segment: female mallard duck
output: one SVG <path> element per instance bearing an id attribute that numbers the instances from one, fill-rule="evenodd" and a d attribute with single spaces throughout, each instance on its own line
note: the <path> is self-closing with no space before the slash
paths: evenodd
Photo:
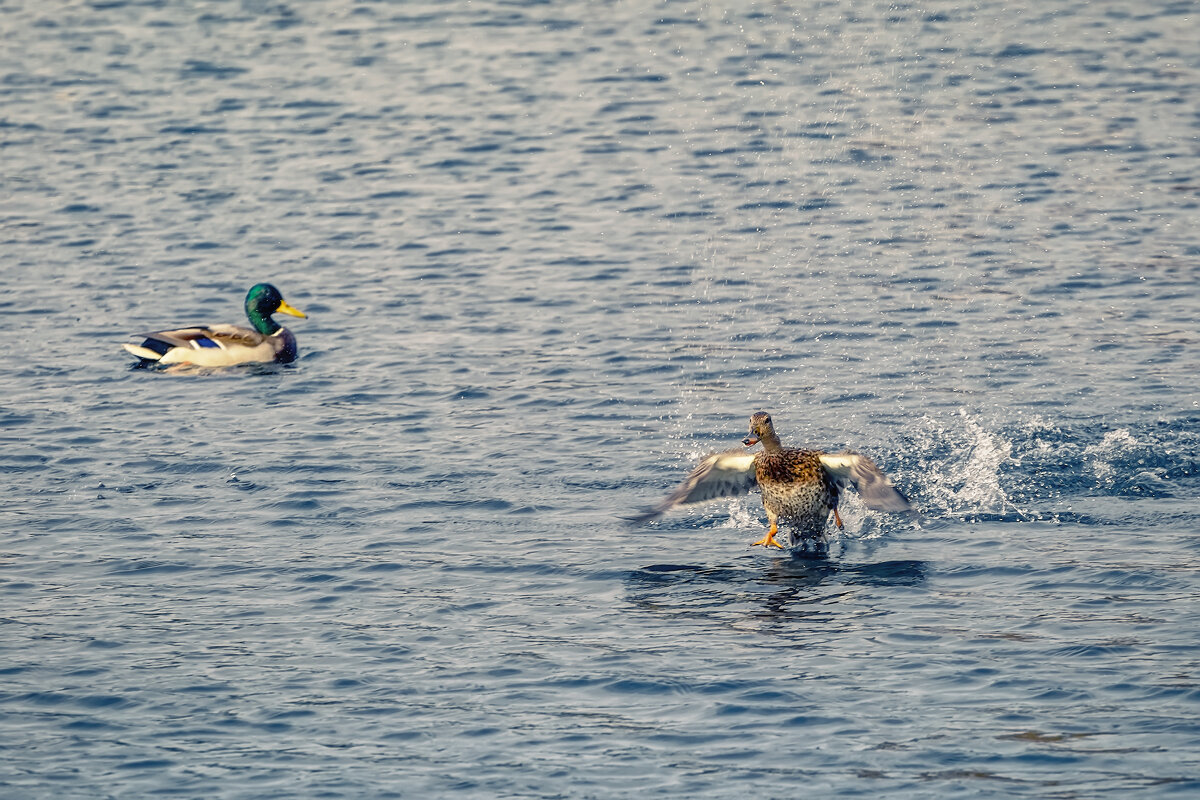
<path id="1" fill-rule="evenodd" d="M 205 367 L 217 367 L 250 363 L 291 362 L 297 357 L 297 341 L 290 331 L 273 320 L 272 315 L 277 312 L 305 318 L 306 314 L 287 304 L 274 286 L 265 283 L 256 285 L 249 290 L 245 302 L 245 311 L 254 329 L 226 324 L 193 327 L 147 333 L 141 345 L 123 344 L 126 350 L 141 359 L 140 365 L 161 364 L 187 364 Z"/>
<path id="2" fill-rule="evenodd" d="M 896 512 L 912 511 L 912 505 L 869 458 L 849 452 L 831 454 L 819 451 L 783 447 L 768 414 L 759 411 L 751 417 L 749 435 L 743 442 L 748 448 L 762 442 L 763 450 L 753 454 L 735 450 L 710 455 L 701 462 L 678 488 L 662 502 L 633 520 L 639 523 L 655 518 L 675 507 L 743 494 L 758 486 L 770 526 L 767 534 L 753 545 L 783 547 L 775 539 L 780 518 L 792 527 L 794 536 L 801 540 L 822 537 L 831 510 L 839 530 L 843 527 L 837 508 L 839 491 L 852 484 L 868 508 Z"/>

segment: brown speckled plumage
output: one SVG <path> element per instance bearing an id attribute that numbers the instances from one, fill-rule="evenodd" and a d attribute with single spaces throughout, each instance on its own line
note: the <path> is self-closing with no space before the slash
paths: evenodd
<path id="1" fill-rule="evenodd" d="M 793 529 L 793 533 L 803 538 L 821 535 L 830 514 L 837 504 L 837 490 L 822 468 L 818 451 L 781 448 L 773 452 L 765 450 L 755 457 L 755 477 L 762 494 L 762 501 L 770 523 L 783 522 Z"/>

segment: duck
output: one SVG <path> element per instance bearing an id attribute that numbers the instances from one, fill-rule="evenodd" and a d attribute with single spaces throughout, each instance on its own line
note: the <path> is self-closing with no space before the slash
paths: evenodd
<path id="1" fill-rule="evenodd" d="M 137 366 L 166 365 L 191 365 L 203 367 L 219 367 L 253 363 L 289 363 L 297 358 L 297 343 L 293 334 L 273 319 L 275 312 L 303 318 L 308 315 L 286 303 L 277 288 L 268 283 L 259 283 L 249 289 L 245 301 L 245 312 L 253 328 L 227 324 L 189 327 L 141 334 L 145 339 L 139 344 L 123 344 L 124 349 L 140 359 Z"/>
<path id="2" fill-rule="evenodd" d="M 838 530 L 845 529 L 837 509 L 840 495 L 847 488 L 852 486 L 870 510 L 914 513 L 912 504 L 869 457 L 852 452 L 831 453 L 819 450 L 784 447 L 767 412 L 757 412 L 750 418 L 749 435 L 742 442 L 748 449 L 761 443 L 762 449 L 751 454 L 743 450 L 730 450 L 709 455 L 694 468 L 683 483 L 661 502 L 630 520 L 637 525 L 655 519 L 675 508 L 744 494 L 756 488 L 760 490 L 769 526 L 767 533 L 751 545 L 785 549 L 776 538 L 781 520 L 791 528 L 793 545 L 810 540 L 823 540 L 831 512 Z"/>

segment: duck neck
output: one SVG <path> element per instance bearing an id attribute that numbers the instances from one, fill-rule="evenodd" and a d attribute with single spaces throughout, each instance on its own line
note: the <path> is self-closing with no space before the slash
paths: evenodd
<path id="1" fill-rule="evenodd" d="M 779 452 L 782 448 L 781 441 L 777 435 L 772 431 L 761 437 L 761 441 L 764 452 L 771 453 Z"/>
<path id="2" fill-rule="evenodd" d="M 258 309 L 247 307 L 246 312 L 248 318 L 255 329 L 259 332 L 265 335 L 272 335 L 279 331 L 281 326 L 275 322 L 270 314 L 263 314 Z"/>

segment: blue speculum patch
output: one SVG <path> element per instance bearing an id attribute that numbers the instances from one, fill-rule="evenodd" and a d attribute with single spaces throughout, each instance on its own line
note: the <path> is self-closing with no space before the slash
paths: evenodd
<path id="1" fill-rule="evenodd" d="M 204 338 L 200 338 L 195 340 L 200 347 L 215 348 L 219 348 L 219 344 L 214 341 L 210 339 Z"/>
<path id="2" fill-rule="evenodd" d="M 153 339 L 147 339 L 140 345 L 157 353 L 161 356 L 165 355 L 171 348 L 171 345 L 165 342 Z"/>

